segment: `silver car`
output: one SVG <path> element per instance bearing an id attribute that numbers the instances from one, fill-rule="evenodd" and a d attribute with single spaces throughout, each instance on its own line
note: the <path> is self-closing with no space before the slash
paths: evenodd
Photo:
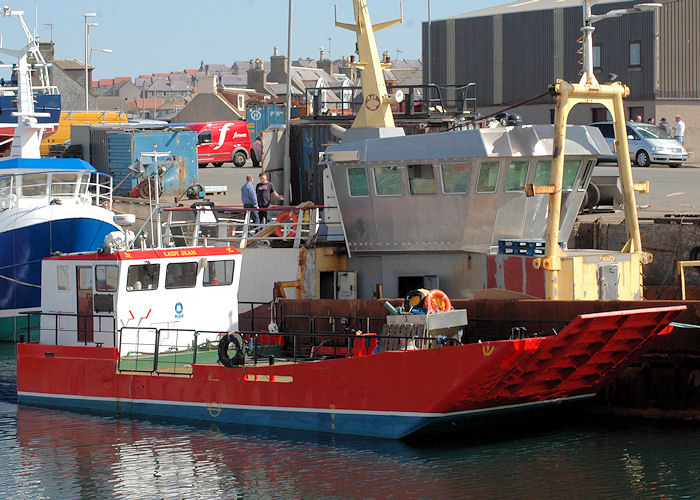
<path id="1" fill-rule="evenodd" d="M 626 126 L 631 160 L 641 167 L 648 167 L 653 163 L 666 164 L 674 168 L 680 166 L 687 161 L 688 155 L 684 147 L 668 135 L 665 129 L 655 125 L 635 122 L 628 122 Z M 615 154 L 615 139 L 613 121 L 592 123 L 591 125 L 599 128 L 611 149 Z M 601 157 L 599 161 L 617 161 L 616 155 L 612 157 Z"/>

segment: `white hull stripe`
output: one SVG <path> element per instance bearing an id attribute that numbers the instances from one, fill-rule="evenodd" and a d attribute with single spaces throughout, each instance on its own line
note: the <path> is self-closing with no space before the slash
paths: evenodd
<path id="1" fill-rule="evenodd" d="M 262 411 L 274 411 L 306 413 L 365 415 L 391 417 L 434 418 L 452 417 L 473 414 L 488 413 L 496 411 L 521 409 L 551 404 L 576 401 L 594 397 L 595 393 L 533 402 L 499 406 L 480 409 L 443 413 L 402 412 L 337 409 L 285 407 L 246 405 L 224 404 L 220 405 L 222 409 Z M 157 405 L 210 408 L 212 404 L 219 408 L 219 403 L 186 402 L 143 399 L 127 399 L 108 397 L 101 397 L 40 393 L 18 391 L 18 396 L 23 396 L 40 398 L 74 400 L 134 404 L 148 404 Z"/>

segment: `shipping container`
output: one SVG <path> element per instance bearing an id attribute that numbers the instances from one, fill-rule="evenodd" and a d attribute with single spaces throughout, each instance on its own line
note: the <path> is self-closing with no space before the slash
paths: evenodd
<path id="1" fill-rule="evenodd" d="M 284 126 L 285 120 L 285 112 L 283 106 L 270 104 L 271 105 L 261 105 L 253 107 L 247 109 L 247 121 L 250 134 L 251 142 L 261 135 L 263 131 L 272 126 Z"/>
<path id="2" fill-rule="evenodd" d="M 130 166 L 140 160 L 142 153 L 153 153 L 155 147 L 158 153 L 169 152 L 168 158 L 159 158 L 159 165 L 163 165 L 167 168 L 163 178 L 163 196 L 179 196 L 190 186 L 198 182 L 197 166 L 197 136 L 195 131 L 177 129 L 145 130 L 112 129 L 101 127 L 90 127 L 90 161 L 97 170 L 113 176 L 115 186 L 120 185 L 115 190 L 116 195 L 127 196 L 140 180 L 130 176 Z M 153 172 L 153 165 L 149 159 L 142 162 L 147 176 Z"/>

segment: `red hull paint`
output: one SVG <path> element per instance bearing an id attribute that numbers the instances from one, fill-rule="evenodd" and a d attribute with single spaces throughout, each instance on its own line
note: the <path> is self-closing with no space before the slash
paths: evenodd
<path id="1" fill-rule="evenodd" d="M 594 393 L 629 364 L 685 307 L 678 306 L 584 315 L 576 318 L 555 336 L 462 345 L 425 350 L 386 352 L 367 356 L 283 365 L 230 368 L 217 365 L 194 365 L 192 377 L 121 373 L 116 370 L 116 350 L 112 348 L 18 344 L 18 395 L 35 394 L 117 399 L 123 404 L 133 400 L 144 400 L 254 407 L 400 413 L 407 412 L 433 416 L 553 400 Z"/>

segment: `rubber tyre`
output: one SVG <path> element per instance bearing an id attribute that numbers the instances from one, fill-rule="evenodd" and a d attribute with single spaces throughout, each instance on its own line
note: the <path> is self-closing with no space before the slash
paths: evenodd
<path id="1" fill-rule="evenodd" d="M 584 201 L 583 209 L 591 210 L 597 206 L 600 202 L 600 190 L 596 184 L 589 182 Z"/>
<path id="2" fill-rule="evenodd" d="M 223 162 L 215 162 L 217 163 L 212 163 L 213 166 L 217 168 L 219 168 L 223 166 Z"/>
<path id="3" fill-rule="evenodd" d="M 200 168 L 206 168 L 208 165 L 208 163 L 199 163 L 198 166 Z"/>
<path id="4" fill-rule="evenodd" d="M 635 163 L 640 167 L 649 167 L 651 163 L 649 155 L 645 150 L 641 150 L 637 152 L 635 159 Z"/>
<path id="5" fill-rule="evenodd" d="M 683 164 L 681 163 L 673 163 L 669 164 L 669 167 L 672 168 L 677 168 L 681 166 Z"/>
<path id="6" fill-rule="evenodd" d="M 244 152 L 240 151 L 234 154 L 232 160 L 233 162 L 236 167 L 243 167 L 245 164 L 247 160 L 246 154 Z"/>
<path id="7" fill-rule="evenodd" d="M 230 334 L 223 336 L 219 342 L 218 353 L 219 362 L 224 366 L 229 367 L 243 366 L 245 358 L 244 343 L 242 336 L 237 333 L 230 333 Z M 229 347 L 233 349 L 229 353 Z"/>

